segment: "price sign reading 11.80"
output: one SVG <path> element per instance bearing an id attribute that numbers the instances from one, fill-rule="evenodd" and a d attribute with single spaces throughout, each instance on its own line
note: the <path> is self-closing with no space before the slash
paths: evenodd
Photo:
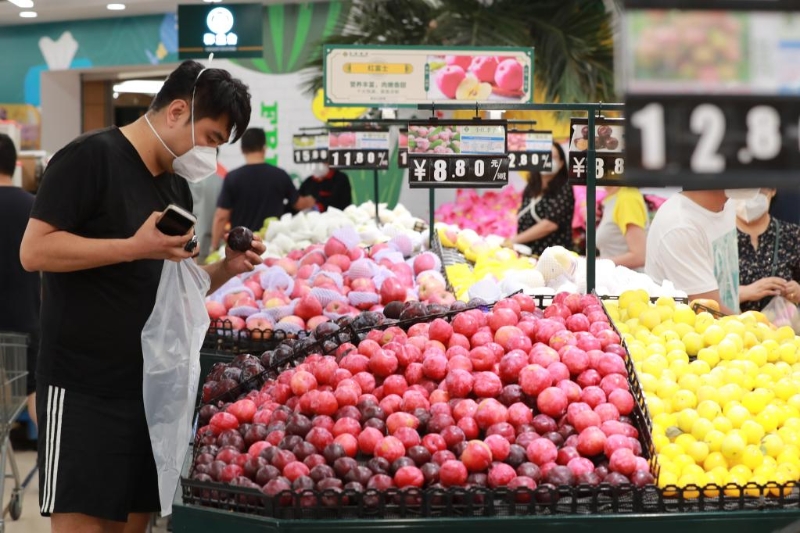
<path id="1" fill-rule="evenodd" d="M 453 120 L 447 121 L 432 120 L 425 122 L 409 122 L 408 148 L 409 186 L 413 188 L 499 188 L 508 183 L 508 158 L 506 154 L 506 121 L 493 121 L 485 120 L 465 121 Z"/>
<path id="2" fill-rule="evenodd" d="M 626 181 L 639 186 L 685 186 L 694 188 L 704 185 L 730 188 L 755 185 L 769 187 L 786 186 L 797 181 L 796 173 L 800 165 L 800 144 L 797 137 L 800 124 L 800 98 L 792 96 L 748 95 L 656 95 L 630 94 L 626 101 L 626 117 L 629 123 L 627 157 L 630 167 Z"/>
<path id="3" fill-rule="evenodd" d="M 387 169 L 389 162 L 389 130 L 332 130 L 329 134 L 329 153 L 328 164 L 333 168 L 372 169 Z"/>

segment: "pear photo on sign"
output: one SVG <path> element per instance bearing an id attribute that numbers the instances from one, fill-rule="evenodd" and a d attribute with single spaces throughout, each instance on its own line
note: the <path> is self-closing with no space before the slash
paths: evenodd
<path id="1" fill-rule="evenodd" d="M 597 125 L 595 128 L 595 150 L 598 152 L 611 152 L 616 153 L 624 151 L 624 127 L 613 125 Z M 589 128 L 587 125 L 573 124 L 572 145 L 571 151 L 586 151 L 589 146 Z"/>

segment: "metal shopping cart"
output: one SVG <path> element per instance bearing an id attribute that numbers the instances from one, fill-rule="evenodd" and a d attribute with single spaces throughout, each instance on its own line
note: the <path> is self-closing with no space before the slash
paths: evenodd
<path id="1" fill-rule="evenodd" d="M 9 439 L 12 425 L 26 405 L 27 348 L 28 342 L 27 335 L 18 333 L 0 332 L 0 480 L 0 502 L 4 501 L 5 478 L 13 478 L 14 484 L 10 501 L 0 518 L 0 533 L 5 530 L 5 513 L 9 514 L 13 520 L 17 520 L 22 513 L 23 485 L 20 480 L 19 471 Z M 6 474 L 7 459 L 11 469 L 11 474 Z"/>

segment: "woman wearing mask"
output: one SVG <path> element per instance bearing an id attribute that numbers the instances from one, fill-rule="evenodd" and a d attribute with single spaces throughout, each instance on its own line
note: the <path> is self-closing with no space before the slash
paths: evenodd
<path id="1" fill-rule="evenodd" d="M 572 188 L 568 182 L 564 150 L 559 144 L 553 142 L 552 157 L 552 170 L 548 172 L 532 172 L 523 194 L 521 207 L 518 212 L 518 232 L 505 243 L 509 245 L 520 244 L 530 247 L 534 255 L 541 255 L 546 248 L 553 246 L 561 246 L 569 250 L 573 249 L 571 224 L 574 212 L 574 198 Z"/>
<path id="2" fill-rule="evenodd" d="M 643 271 L 645 262 L 646 240 L 646 231 L 648 224 L 648 213 L 643 195 L 637 189 L 628 187 L 605 187 L 607 195 L 603 202 L 603 215 L 597 228 L 596 237 L 596 244 L 602 258 L 613 260 L 615 265 L 627 267 L 634 270 Z"/>
<path id="3" fill-rule="evenodd" d="M 800 303 L 800 285 L 796 280 L 800 275 L 800 226 L 795 224 L 778 220 L 769 214 L 770 203 L 776 192 L 775 189 L 762 188 L 756 196 L 747 200 L 736 200 L 738 246 L 740 265 L 740 306 L 742 311 L 763 309 L 769 302 L 773 296 L 780 295 L 795 304 Z"/>
<path id="4" fill-rule="evenodd" d="M 326 163 L 317 163 L 312 168 L 312 174 L 302 184 L 299 190 L 300 196 L 309 196 L 314 198 L 316 210 L 323 212 L 332 207 L 343 210 L 352 203 L 351 185 L 348 175 L 337 169 L 331 169 Z"/>

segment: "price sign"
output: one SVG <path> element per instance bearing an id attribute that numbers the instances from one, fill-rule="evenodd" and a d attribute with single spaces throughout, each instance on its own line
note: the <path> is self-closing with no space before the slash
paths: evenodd
<path id="1" fill-rule="evenodd" d="M 398 139 L 398 168 L 408 168 L 408 128 L 401 128 L 399 132 Z"/>
<path id="2" fill-rule="evenodd" d="M 547 171 L 552 169 L 552 150 L 553 136 L 551 131 L 508 131 L 507 136 L 507 147 L 509 162 L 509 170 L 538 171 Z"/>
<path id="3" fill-rule="evenodd" d="M 292 142 L 293 144 L 293 152 L 294 162 L 298 164 L 327 162 L 328 158 L 328 134 L 298 134 L 293 136 Z"/>
<path id="4" fill-rule="evenodd" d="M 389 162 L 389 130 L 384 130 L 332 130 L 329 134 L 329 152 L 328 163 L 333 168 L 376 169 L 387 169 Z"/>
<path id="5" fill-rule="evenodd" d="M 798 183 L 800 108 L 800 21 L 797 0 L 761 2 L 751 0 L 689 1 L 669 0 L 626 0 L 627 6 L 622 33 L 625 41 L 624 52 L 618 59 L 624 73 L 620 85 L 626 92 L 625 114 L 628 125 L 626 183 L 635 186 L 675 186 L 697 189 L 794 186 Z"/>
<path id="6" fill-rule="evenodd" d="M 800 144 L 798 140 L 798 128 L 800 124 L 800 100 L 796 97 L 728 95 L 703 96 L 677 95 L 629 95 L 626 104 L 626 114 L 629 124 L 627 156 L 633 171 L 627 178 L 640 186 L 656 185 L 671 186 L 692 186 L 725 173 L 725 187 L 750 186 L 756 181 L 761 186 L 773 186 L 786 185 L 786 171 L 795 171 L 800 163 Z"/>
<path id="7" fill-rule="evenodd" d="M 620 185 L 625 171 L 624 141 L 625 129 L 623 119 L 599 118 L 595 122 L 595 177 L 598 185 Z M 588 118 L 571 118 L 571 135 L 568 155 L 569 159 L 569 178 L 575 183 L 586 184 L 589 163 L 588 152 L 590 131 L 588 125 Z"/>
<path id="8" fill-rule="evenodd" d="M 508 181 L 508 158 L 506 154 L 506 121 L 459 121 L 455 120 L 445 121 L 432 120 L 427 122 L 413 122 L 409 124 L 408 145 L 409 187 L 414 188 L 495 188 L 504 186 Z"/>

